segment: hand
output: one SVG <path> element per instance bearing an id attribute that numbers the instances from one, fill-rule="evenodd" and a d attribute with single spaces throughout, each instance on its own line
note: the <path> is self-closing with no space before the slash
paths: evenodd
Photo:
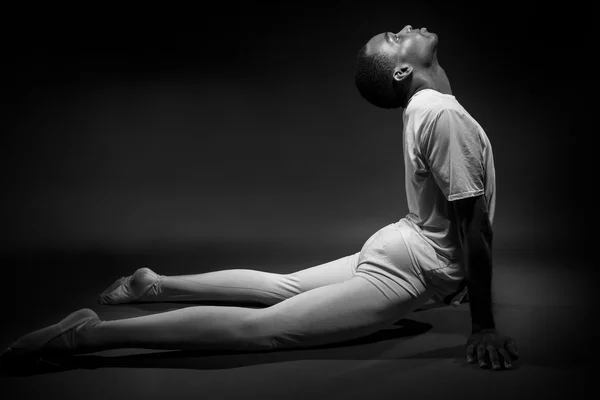
<path id="1" fill-rule="evenodd" d="M 487 351 L 493 370 L 498 370 L 502 368 L 500 359 L 498 353 L 500 353 L 504 367 L 508 369 L 512 368 L 512 360 L 519 358 L 514 339 L 501 334 L 494 329 L 485 329 L 471 335 L 466 344 L 466 352 L 467 362 L 474 363 L 478 360 L 480 368 L 487 368 L 486 355 Z"/>

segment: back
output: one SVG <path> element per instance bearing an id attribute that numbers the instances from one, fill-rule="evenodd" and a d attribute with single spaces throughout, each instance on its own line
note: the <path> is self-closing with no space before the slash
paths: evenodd
<path id="1" fill-rule="evenodd" d="M 460 104 L 454 96 L 441 93 L 430 88 L 418 92 L 412 97 L 403 115 L 404 123 L 403 137 L 405 169 L 405 182 L 409 213 L 405 218 L 427 245 L 432 246 L 436 253 L 449 263 L 462 263 L 462 256 L 457 227 L 450 202 L 469 197 L 483 195 L 487 202 L 490 220 L 492 224 L 495 212 L 495 192 L 496 184 L 493 154 L 491 144 L 483 129 L 477 122 Z"/>

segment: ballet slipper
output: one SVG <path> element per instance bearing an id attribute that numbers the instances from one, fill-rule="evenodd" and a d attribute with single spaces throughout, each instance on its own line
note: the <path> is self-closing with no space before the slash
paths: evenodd
<path id="1" fill-rule="evenodd" d="M 98 296 L 98 303 L 104 305 L 111 305 L 135 302 L 136 301 L 142 301 L 159 295 L 159 290 L 158 286 L 161 280 L 159 275 L 148 268 L 140 268 L 133 274 L 129 276 L 119 278 Z"/>
<path id="2" fill-rule="evenodd" d="M 58 323 L 35 331 L 25 335 L 20 338 L 6 349 L 0 356 L 0 361 L 2 365 L 25 360 L 37 360 L 42 355 L 62 355 L 66 356 L 74 354 L 81 350 L 77 341 L 77 337 L 82 328 L 90 323 L 95 323 L 100 322 L 97 314 L 93 311 L 89 309 L 81 309 L 70 314 Z"/>

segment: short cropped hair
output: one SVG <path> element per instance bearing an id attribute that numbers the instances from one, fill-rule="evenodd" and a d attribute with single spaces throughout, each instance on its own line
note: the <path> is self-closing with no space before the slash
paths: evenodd
<path id="1" fill-rule="evenodd" d="M 393 61 L 381 53 L 376 53 L 367 55 L 367 46 L 365 45 L 359 51 L 357 57 L 357 63 L 355 75 L 355 84 L 362 97 L 370 103 L 381 108 L 395 108 L 399 106 L 397 95 L 394 89 L 391 77 L 394 66 Z"/>

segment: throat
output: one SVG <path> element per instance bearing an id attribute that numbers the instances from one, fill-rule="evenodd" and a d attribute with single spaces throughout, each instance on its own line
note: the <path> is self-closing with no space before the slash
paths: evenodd
<path id="1" fill-rule="evenodd" d="M 430 76 L 432 85 L 433 83 L 434 89 L 444 94 L 453 95 L 449 80 L 444 70 L 438 65 L 437 67 L 432 69 L 432 72 Z"/>

